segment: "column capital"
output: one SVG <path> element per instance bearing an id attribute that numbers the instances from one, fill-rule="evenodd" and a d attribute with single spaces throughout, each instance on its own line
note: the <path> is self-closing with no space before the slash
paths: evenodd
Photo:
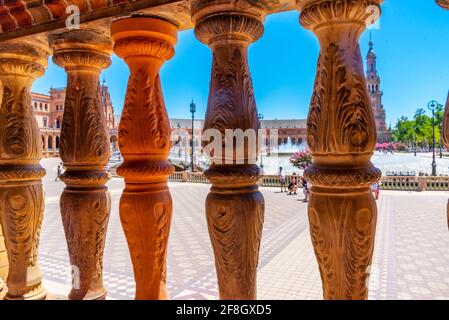
<path id="1" fill-rule="evenodd" d="M 264 20 L 266 14 L 269 9 L 268 1 L 252 0 L 192 0 L 191 7 L 191 11 L 194 24 L 200 19 L 204 18 L 204 17 L 216 14 L 240 13 L 242 14 L 244 13 L 252 15 L 260 20 Z"/>
<path id="2" fill-rule="evenodd" d="M 101 32 L 91 29 L 80 29 L 78 30 L 72 30 L 58 34 L 52 34 L 48 37 L 50 44 L 54 50 L 53 61 L 58 65 L 65 68 L 68 71 L 85 69 L 94 70 L 98 72 L 110 66 L 110 56 L 112 53 L 112 42 L 109 36 Z"/>
<path id="3" fill-rule="evenodd" d="M 300 22 L 302 26 L 315 32 L 324 27 L 340 25 L 356 25 L 360 26 L 360 33 L 365 29 L 368 21 L 372 19 L 374 7 L 378 8 L 380 13 L 380 5 L 384 0 L 341 0 L 337 1 L 331 0 L 297 0 L 297 8 L 301 11 Z"/>
<path id="4" fill-rule="evenodd" d="M 263 22 L 266 12 L 265 6 L 261 3 L 255 3 L 246 0 L 237 2 L 227 1 L 197 1 L 192 4 L 192 18 L 195 24 L 195 35 L 200 41 L 209 46 L 221 43 L 235 42 L 241 42 L 245 45 L 252 43 L 261 38 L 264 32 Z"/>
<path id="5" fill-rule="evenodd" d="M 140 57 L 144 56 L 148 58 L 155 58 L 163 62 L 170 59 L 174 56 L 174 46 L 177 42 L 177 26 L 167 20 L 144 16 L 138 16 L 115 20 L 112 24 L 111 29 L 111 33 L 112 37 L 115 42 L 114 47 L 114 51 L 117 55 L 125 60 L 134 57 Z"/>
<path id="6" fill-rule="evenodd" d="M 3 79 L 8 76 L 22 76 L 33 80 L 43 75 L 48 64 L 48 56 L 50 55 L 51 51 L 47 44 L 42 41 L 39 38 L 32 42 L 28 39 L 13 40 L 0 43 L 0 78 Z"/>

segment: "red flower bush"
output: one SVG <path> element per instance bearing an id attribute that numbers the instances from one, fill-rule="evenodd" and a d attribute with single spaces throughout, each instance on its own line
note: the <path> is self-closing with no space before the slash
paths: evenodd
<path id="1" fill-rule="evenodd" d="M 375 150 L 377 151 L 384 152 L 403 152 L 408 151 L 408 147 L 404 144 L 399 142 L 395 143 L 390 143 L 392 142 L 388 143 L 376 144 Z"/>
<path id="2" fill-rule="evenodd" d="M 297 152 L 292 154 L 290 158 L 290 163 L 295 167 L 304 170 L 312 165 L 312 157 L 309 151 L 307 150 L 308 151 L 303 151 Z"/>

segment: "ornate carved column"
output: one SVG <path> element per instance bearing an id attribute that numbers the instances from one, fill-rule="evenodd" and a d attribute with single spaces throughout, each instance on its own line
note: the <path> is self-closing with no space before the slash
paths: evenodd
<path id="1" fill-rule="evenodd" d="M 259 121 L 248 62 L 248 46 L 263 35 L 263 8 L 254 7 L 249 1 L 195 1 L 192 6 L 192 13 L 195 24 L 195 36 L 213 50 L 213 63 L 208 104 L 204 129 L 216 129 L 222 134 L 219 143 L 222 149 L 220 157 L 215 151 L 213 163 L 205 173 L 213 185 L 206 201 L 206 213 L 210 237 L 214 251 L 220 296 L 221 299 L 256 299 L 256 278 L 262 229 L 264 218 L 264 198 L 258 190 L 258 180 L 261 172 L 251 155 L 251 148 L 258 155 L 258 145 L 248 143 L 227 145 L 229 153 L 226 153 L 226 129 L 239 129 L 253 133 L 258 136 Z"/>
<path id="2" fill-rule="evenodd" d="M 2 229 L 0 223 L 0 299 L 2 299 L 4 291 L 6 290 L 6 286 L 5 281 L 7 277 L 8 269 L 8 260 L 6 248 L 4 243 L 4 239 Z"/>
<path id="3" fill-rule="evenodd" d="M 437 4 L 441 6 L 441 7 L 446 9 L 449 10 L 449 0 L 436 0 Z"/>
<path id="4" fill-rule="evenodd" d="M 334 1 L 326 0 L 307 0 L 298 2 L 301 10 L 300 22 L 305 27 L 313 31 L 318 38 L 321 48 L 317 69 L 317 74 L 307 122 L 308 144 L 313 157 L 313 165 L 305 173 L 306 178 L 312 186 L 308 212 L 309 216 L 311 237 L 320 269 L 325 299 L 365 299 L 369 296 L 367 286 L 374 244 L 377 214 L 377 207 L 369 186 L 380 179 L 382 173 L 372 165 L 371 160 L 376 141 L 376 130 L 372 112 L 368 97 L 367 88 L 358 41 L 366 26 L 366 22 L 372 11 L 372 6 L 379 6 L 380 0 L 359 1 L 349 0 Z"/>
<path id="5" fill-rule="evenodd" d="M 445 147 L 449 149 L 449 92 L 446 104 L 445 109 L 443 120 L 443 126 L 442 131 L 444 142 Z M 447 209 L 447 213 L 448 227 L 449 229 L 449 200 L 448 202 Z M 449 9 L 449 4 L 448 6 L 448 11 Z"/>
<path id="6" fill-rule="evenodd" d="M 110 195 L 105 183 L 111 178 L 105 169 L 109 159 L 109 138 L 105 113 L 100 94 L 99 76 L 102 69 L 107 68 L 110 64 L 110 55 L 112 51 L 112 43 L 109 37 L 97 31 L 78 29 L 55 35 L 50 35 L 49 40 L 54 50 L 53 61 L 67 71 L 67 88 L 60 144 L 60 155 L 66 170 L 60 179 L 67 185 L 61 197 L 61 212 L 74 279 L 69 299 L 105 299 L 106 293 L 102 280 L 105 239 L 111 204 Z"/>
<path id="7" fill-rule="evenodd" d="M 174 53 L 173 47 L 177 41 L 177 27 L 165 20 L 140 16 L 116 20 L 112 24 L 111 34 L 115 42 L 114 52 L 126 62 L 130 70 L 130 74 L 125 102 L 119 127 L 119 145 L 124 162 L 117 170 L 117 174 L 124 177 L 126 185 L 120 201 L 120 216 L 131 254 L 136 284 L 136 299 L 168 299 L 166 284 L 166 252 L 172 214 L 172 200 L 167 185 L 168 176 L 175 170 L 168 160 L 168 156 L 171 145 L 170 140 L 170 127 L 160 84 L 159 71 L 165 61 L 173 57 Z"/>
<path id="8" fill-rule="evenodd" d="M 38 252 L 39 236 L 44 206 L 44 196 L 41 179 L 45 174 L 45 169 L 40 166 L 39 161 L 42 155 L 41 139 L 31 103 L 30 92 L 33 81 L 44 74 L 49 51 L 45 44 L 35 37 L 30 41 L 24 40 L 9 42 L 1 42 L 0 47 L 0 80 L 3 85 L 3 95 L 0 113 L 0 220 L 2 225 L 9 262 L 9 271 L 7 279 L 8 292 L 5 299 L 42 299 L 46 298 L 46 292 L 41 283 L 42 278 L 38 262 Z"/>
<path id="9" fill-rule="evenodd" d="M 448 147 L 449 149 L 449 95 L 448 93 L 448 98 L 446 104 L 444 117 L 443 126 L 443 133 L 444 143 L 447 149 Z M 439 5 L 443 8 L 449 10 L 449 0 L 436 0 L 437 4 Z M 447 212 L 448 226 L 449 228 L 449 201 L 447 207 Z"/>

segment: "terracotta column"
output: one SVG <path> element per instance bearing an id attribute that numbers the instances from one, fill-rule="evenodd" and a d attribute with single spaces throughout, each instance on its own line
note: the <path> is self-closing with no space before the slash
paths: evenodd
<path id="1" fill-rule="evenodd" d="M 11 42 L 1 42 L 0 47 L 0 80 L 3 85 L 3 95 L 0 113 L 0 220 L 2 225 L 9 262 L 9 272 L 7 280 L 8 291 L 6 299 L 42 299 L 46 298 L 46 292 L 41 283 L 42 278 L 38 262 L 38 249 L 40 228 L 43 216 L 44 202 L 44 196 L 41 179 L 45 174 L 45 169 L 40 166 L 39 161 L 42 155 L 41 138 L 31 103 L 30 92 L 33 81 L 44 74 L 49 52 L 47 47 L 37 37 L 29 41 L 24 40 Z"/>
<path id="2" fill-rule="evenodd" d="M 255 148 L 256 155 L 259 147 L 255 144 L 227 144 L 228 155 L 225 151 L 227 129 L 235 130 L 239 129 L 257 134 L 259 122 L 248 62 L 248 46 L 263 35 L 263 11 L 246 1 L 235 2 L 225 1 L 219 6 L 213 1 L 196 1 L 191 8 L 195 25 L 195 34 L 198 39 L 212 49 L 213 57 L 209 97 L 204 130 L 215 129 L 221 133 L 222 140 L 218 143 L 222 146 L 221 156 L 214 155 L 213 163 L 205 173 L 212 185 L 211 191 L 206 199 L 206 214 L 211 242 L 214 250 L 220 297 L 222 299 L 256 299 L 256 276 L 264 215 L 264 198 L 258 190 L 258 182 L 260 175 L 260 170 L 255 161 L 250 159 L 250 148 Z"/>
<path id="3" fill-rule="evenodd" d="M 441 7 L 446 9 L 449 10 L 449 0 L 436 0 L 436 3 L 441 6 Z"/>
<path id="4" fill-rule="evenodd" d="M 4 240 L 2 229 L 0 223 L 0 300 L 4 294 L 2 293 L 6 290 L 6 286 L 5 281 L 7 277 L 8 271 L 8 260 L 7 253 L 5 245 Z"/>
<path id="5" fill-rule="evenodd" d="M 104 184 L 111 178 L 105 169 L 109 159 L 109 143 L 106 119 L 100 96 L 99 76 L 102 69 L 107 68 L 110 64 L 110 55 L 112 51 L 112 43 L 109 37 L 97 31 L 79 29 L 48 37 L 54 50 L 53 61 L 67 71 L 67 84 L 65 105 L 60 140 L 60 155 L 66 170 L 60 179 L 66 184 L 60 203 L 62 217 L 74 279 L 69 298 L 75 300 L 84 299 L 88 300 L 105 298 L 106 294 L 102 279 L 103 267 L 103 254 L 111 204 L 109 191 Z"/>
<path id="6" fill-rule="evenodd" d="M 446 148 L 449 148 L 449 95 L 448 93 L 448 98 L 446 104 L 444 117 L 443 122 L 443 133 L 444 143 Z M 437 4 L 438 4 L 443 8 L 447 10 L 449 10 L 449 0 L 436 0 Z M 449 228 L 449 201 L 447 207 L 447 212 L 448 226 Z"/>
<path id="7" fill-rule="evenodd" d="M 443 120 L 443 130 L 442 134 L 443 134 L 444 143 L 445 147 L 449 149 L 449 92 L 446 104 L 445 109 Z M 449 229 L 449 200 L 448 202 L 447 209 L 447 213 L 448 227 Z M 449 2 L 448 4 L 448 11 L 449 9 Z"/>
<path id="8" fill-rule="evenodd" d="M 115 42 L 114 52 L 126 62 L 130 70 L 130 74 L 125 102 L 119 127 L 119 146 L 124 162 L 117 170 L 118 175 L 124 177 L 126 185 L 120 203 L 120 216 L 131 254 L 136 284 L 136 299 L 168 299 L 166 284 L 166 253 L 172 213 L 172 200 L 167 185 L 168 178 L 175 169 L 168 161 L 168 156 L 171 145 L 170 140 L 170 127 L 161 89 L 159 71 L 165 61 L 173 57 L 174 53 L 173 47 L 177 40 L 177 28 L 171 23 L 161 19 L 145 17 L 132 17 L 113 21 L 111 31 L 112 37 Z"/>
<path id="9" fill-rule="evenodd" d="M 309 147 L 313 157 L 313 166 L 304 172 L 306 178 L 312 186 L 308 211 L 311 236 L 321 275 L 325 299 L 365 299 L 369 296 L 367 286 L 373 251 L 377 214 L 377 207 L 369 186 L 380 179 L 382 173 L 372 165 L 371 160 L 376 141 L 376 129 L 372 111 L 368 97 L 367 88 L 358 41 L 366 26 L 366 21 L 371 14 L 370 5 L 378 6 L 381 0 L 364 1 L 345 0 L 337 1 L 309 0 L 299 2 L 301 13 L 300 21 L 303 26 L 313 31 L 320 43 L 321 49 L 317 69 L 317 74 L 307 122 L 307 138 Z"/>

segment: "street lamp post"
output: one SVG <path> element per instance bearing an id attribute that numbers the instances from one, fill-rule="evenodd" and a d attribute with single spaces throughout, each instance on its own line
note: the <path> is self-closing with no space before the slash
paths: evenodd
<path id="1" fill-rule="evenodd" d="M 263 139 L 261 145 L 260 147 L 261 149 L 260 155 L 261 159 L 260 167 L 262 168 L 264 167 L 263 160 Z M 263 114 L 260 114 L 258 115 L 259 119 L 259 129 L 262 129 L 262 121 L 264 118 Z M 260 131 L 259 134 L 261 133 Z M 263 138 L 263 136 L 261 137 Z"/>
<path id="2" fill-rule="evenodd" d="M 435 110 L 439 103 L 433 100 L 434 101 L 430 101 L 428 105 L 428 109 L 432 111 L 432 125 L 433 145 L 433 152 L 432 171 L 432 176 L 436 176 L 437 175 L 436 166 L 436 149 L 435 130 Z"/>
<path id="3" fill-rule="evenodd" d="M 182 149 L 181 132 L 180 128 L 181 129 L 180 123 L 178 123 L 177 126 L 178 145 L 178 157 L 180 160 L 182 155 L 181 153 Z"/>
<path id="4" fill-rule="evenodd" d="M 415 132 L 413 135 L 413 139 L 414 153 L 415 158 L 417 155 L 417 146 Z"/>
<path id="5" fill-rule="evenodd" d="M 192 101 L 190 105 L 190 111 L 192 115 L 192 138 L 191 157 L 191 168 L 192 172 L 195 172 L 194 155 L 195 142 L 194 137 L 194 115 L 196 111 L 196 106 L 192 98 Z"/>

